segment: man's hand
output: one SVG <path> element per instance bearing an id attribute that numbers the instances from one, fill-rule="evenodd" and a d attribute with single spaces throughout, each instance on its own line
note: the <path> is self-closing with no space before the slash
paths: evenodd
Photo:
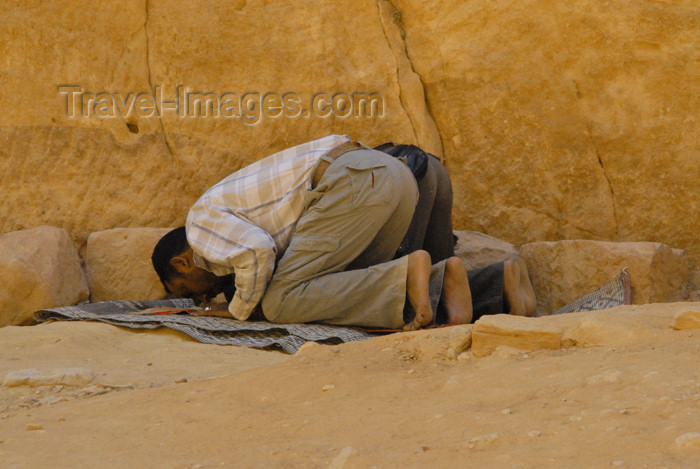
<path id="1" fill-rule="evenodd" d="M 194 316 L 210 316 L 232 318 L 232 314 L 228 310 L 228 303 L 212 303 L 205 306 L 200 310 L 190 313 Z"/>

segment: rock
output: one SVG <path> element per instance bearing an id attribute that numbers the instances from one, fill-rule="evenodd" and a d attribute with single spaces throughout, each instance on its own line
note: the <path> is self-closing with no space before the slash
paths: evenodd
<path id="1" fill-rule="evenodd" d="M 455 255 L 461 258 L 464 262 L 468 270 L 479 268 L 516 256 L 520 253 L 512 244 L 485 234 L 472 231 L 454 231 L 458 238 L 455 248 Z"/>
<path id="2" fill-rule="evenodd" d="M 466 350 L 471 342 L 471 333 L 473 325 L 466 324 L 464 325 L 453 325 L 449 327 L 444 327 L 392 334 L 379 338 L 391 346 L 385 351 L 391 351 L 398 360 L 410 362 L 423 360 L 424 358 L 432 360 L 454 360 L 460 358 L 465 359 Z"/>
<path id="3" fill-rule="evenodd" d="M 170 228 L 117 228 L 89 234 L 87 242 L 86 255 L 86 267 L 90 289 L 90 295 L 93 302 L 113 300 L 149 300 L 160 299 L 165 296 L 165 291 L 151 263 L 151 255 L 156 244 L 162 236 L 171 230 Z"/>
<path id="4" fill-rule="evenodd" d="M 26 426 L 26 430 L 31 431 L 43 430 L 43 425 L 39 424 L 27 424 Z"/>
<path id="5" fill-rule="evenodd" d="M 458 325 L 450 327 L 448 349 L 447 354 L 449 358 L 456 359 L 459 355 L 470 347 L 472 338 L 471 339 L 472 325 Z"/>
<path id="6" fill-rule="evenodd" d="M 91 370 L 80 368 L 58 368 L 60 369 L 46 370 L 29 369 L 14 371 L 7 374 L 3 382 L 3 386 L 8 387 L 26 386 L 31 387 L 59 385 L 68 386 L 83 386 L 89 383 L 94 379 L 95 375 Z"/>
<path id="7" fill-rule="evenodd" d="M 323 348 L 322 345 L 317 342 L 312 341 L 308 341 L 301 345 L 295 354 L 295 356 L 304 356 L 315 351 L 317 352 Z"/>
<path id="8" fill-rule="evenodd" d="M 444 157 L 455 186 L 455 226 L 486 232 L 515 243 L 583 237 L 617 240 L 672 240 L 690 253 L 696 268 L 700 265 L 700 246 L 693 211 L 697 204 L 697 93 L 693 92 L 698 71 L 697 48 L 691 47 L 697 28 L 694 3 L 633 2 L 604 4 L 591 0 L 545 5 L 538 1 L 476 3 L 451 0 L 434 3 L 415 0 L 372 1 L 228 2 L 214 10 L 183 0 L 167 2 L 120 2 L 109 0 L 93 11 L 16 2 L 1 10 L 8 25 L 0 35 L 5 56 L 1 71 L 0 122 L 0 182 L 6 202 L 0 210 L 4 230 L 21 229 L 34 222 L 64 226 L 81 244 L 90 232 L 117 226 L 182 225 L 188 207 L 211 184 L 237 168 L 283 148 L 333 132 L 347 132 L 372 145 L 388 140 L 418 144 Z M 179 110 L 160 108 L 162 115 L 94 116 L 84 118 L 66 111 L 68 92 L 59 92 L 57 85 L 77 82 L 83 92 L 146 93 L 173 100 L 181 83 L 188 93 L 212 91 L 221 105 L 221 94 L 230 91 L 254 105 L 249 117 L 180 116 Z M 316 93 L 376 93 L 383 98 L 383 113 L 369 118 L 312 115 L 311 104 Z M 296 93 L 302 99 L 294 112 L 274 117 L 261 115 L 265 93 Z M 259 28 L 271 18 L 281 18 L 270 28 Z M 53 51 L 71 51 L 70 61 Z M 310 17 L 324 18 L 325 22 L 308 22 Z M 307 74 L 315 66 L 324 73 Z"/>
<path id="9" fill-rule="evenodd" d="M 476 357 L 485 356 L 493 352 L 499 347 L 506 347 L 522 351 L 529 351 L 541 349 L 560 349 L 563 331 L 555 325 L 545 323 L 537 318 L 530 318 L 500 314 L 496 315 L 483 316 L 473 325 L 471 351 Z"/>
<path id="10" fill-rule="evenodd" d="M 618 321 L 612 319 L 579 315 L 578 321 L 573 327 L 567 328 L 563 338 L 578 346 L 588 347 L 609 344 L 629 343 L 642 340 L 645 331 L 640 331 L 638 327 L 630 321 L 626 325 L 624 320 Z"/>
<path id="11" fill-rule="evenodd" d="M 676 438 L 675 442 L 678 448 L 683 448 L 700 447 L 700 433 L 696 432 L 689 432 L 691 433 L 686 433 Z"/>
<path id="12" fill-rule="evenodd" d="M 700 97 L 694 90 L 699 69 L 696 46 L 697 14 L 695 3 L 635 2 L 601 4 L 593 0 L 546 5 L 534 0 L 484 2 L 401 0 L 340 3 L 329 0 L 291 2 L 227 2 L 213 10 L 185 0 L 162 3 L 107 0 L 96 10 L 15 2 L 1 10 L 8 26 L 0 34 L 5 59 L 0 70 L 0 109 L 0 182 L 5 202 L 0 209 L 4 230 L 17 230 L 40 222 L 65 227 L 81 245 L 91 232 L 118 226 L 172 226 L 184 223 L 187 209 L 206 188 L 239 167 L 286 147 L 334 132 L 346 132 L 372 145 L 389 140 L 417 144 L 444 158 L 455 188 L 455 227 L 489 233 L 518 245 L 532 241 L 583 238 L 623 241 L 643 239 L 676 244 L 690 254 L 694 268 L 700 268 L 696 213 L 698 108 Z M 139 93 L 172 102 L 179 94 L 211 91 L 220 105 L 225 92 L 235 93 L 238 117 L 188 115 L 175 108 L 124 116 L 83 117 L 67 106 L 70 93 L 57 86 L 75 82 L 84 93 L 106 91 L 122 98 Z M 382 112 L 366 118 L 341 112 L 323 117 L 312 113 L 313 98 L 321 92 L 341 96 L 371 92 L 382 98 Z M 262 111 L 265 93 L 299 95 L 299 103 L 277 115 Z M 242 100 L 254 110 L 246 116 L 239 107 Z M 272 28 L 258 27 L 277 17 Z M 54 50 L 71 51 L 69 59 Z M 309 75 L 314 66 L 324 72 Z"/>
<path id="13" fill-rule="evenodd" d="M 347 447 L 342 448 L 340 452 L 334 457 L 329 466 L 329 469 L 342 469 L 345 465 L 350 456 L 354 455 L 357 451 L 354 447 L 350 446 L 345 446 Z"/>
<path id="14" fill-rule="evenodd" d="M 32 322 L 33 314 L 37 309 L 71 305 L 88 298 L 88 285 L 76 250 L 66 230 L 49 226 L 40 226 L 36 228 L 8 233 L 0 236 L 0 286 L 0 326 L 28 324 Z"/>
<path id="15" fill-rule="evenodd" d="M 659 243 L 642 242 L 624 243 L 584 240 L 567 240 L 556 242 L 537 242 L 521 246 L 521 256 L 525 259 L 538 301 L 537 314 L 549 314 L 577 298 L 598 288 L 617 276 L 622 268 L 626 267 L 631 279 L 633 304 L 643 304 L 655 302 L 669 302 L 682 300 L 685 295 L 688 273 L 687 265 L 684 257 L 667 246 Z"/>
<path id="16" fill-rule="evenodd" d="M 596 375 L 590 376 L 586 378 L 586 384 L 591 385 L 602 383 L 612 383 L 617 382 L 621 373 L 620 371 L 610 371 L 605 373 Z"/>
<path id="17" fill-rule="evenodd" d="M 691 311 L 689 310 L 680 312 L 674 317 L 672 322 L 671 327 L 677 330 L 698 329 L 700 328 L 700 311 Z"/>
<path id="18" fill-rule="evenodd" d="M 482 449 L 487 448 L 493 445 L 499 438 L 499 433 L 491 433 L 472 438 L 468 440 L 468 444 L 469 448 L 473 448 Z"/>
<path id="19" fill-rule="evenodd" d="M 450 0 L 435 3 L 418 0 L 392 0 L 398 9 L 412 68 L 421 76 L 429 106 L 440 132 L 448 168 L 455 187 L 455 228 L 481 231 L 519 245 L 533 241 L 582 238 L 627 241 L 644 240 L 673 243 L 689 252 L 696 267 L 700 262 L 700 244 L 697 229 L 698 189 L 700 170 L 697 159 L 700 95 L 691 91 L 700 73 L 697 49 L 685 44 L 697 35 L 697 3 L 676 4 L 649 2 L 601 3 L 595 0 L 550 4 L 529 0 L 514 3 L 502 0 L 478 3 Z"/>

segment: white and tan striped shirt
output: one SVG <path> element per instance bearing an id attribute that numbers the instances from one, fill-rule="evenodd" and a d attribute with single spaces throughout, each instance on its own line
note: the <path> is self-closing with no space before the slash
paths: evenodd
<path id="1" fill-rule="evenodd" d="M 246 320 L 261 300 L 275 267 L 276 260 L 286 249 L 299 219 L 302 215 L 316 164 L 331 149 L 351 139 L 347 136 L 332 135 L 278 152 L 232 174 L 205 192 L 190 210 L 186 223 L 187 239 L 194 252 L 197 265 L 219 276 L 235 273 L 236 292 L 228 307 L 235 319 Z"/>

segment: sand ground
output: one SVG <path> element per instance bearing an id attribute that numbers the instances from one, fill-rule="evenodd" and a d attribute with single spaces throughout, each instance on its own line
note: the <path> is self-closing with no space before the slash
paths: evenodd
<path id="1" fill-rule="evenodd" d="M 91 384 L 0 387 L 0 468 L 256 468 L 260 467 L 345 468 L 461 467 L 482 468 L 700 467 L 700 330 L 674 330 L 668 326 L 680 309 L 700 310 L 700 303 L 624 307 L 595 314 L 605 318 L 595 346 L 570 346 L 554 350 L 517 351 L 506 347 L 480 359 L 465 351 L 456 361 L 445 352 L 451 328 L 396 334 L 338 346 L 308 345 L 296 355 L 242 348 L 199 344 L 175 331 L 133 331 L 98 323 L 52 323 L 30 327 L 0 328 L 0 380 L 11 372 L 32 368 L 42 370 L 77 367 L 94 372 Z M 568 318 L 535 318 L 543 323 L 578 320 L 576 314 Z"/>

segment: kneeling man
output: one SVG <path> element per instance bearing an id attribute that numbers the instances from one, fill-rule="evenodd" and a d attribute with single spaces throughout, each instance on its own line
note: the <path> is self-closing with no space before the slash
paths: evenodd
<path id="1" fill-rule="evenodd" d="M 172 230 L 157 244 L 152 257 L 154 266 L 167 292 L 207 302 L 223 291 L 229 301 L 227 308 L 206 313 L 246 320 L 260 310 L 268 321 L 282 323 L 319 322 L 370 327 L 416 329 L 433 323 L 440 305 L 444 313 L 441 322 L 454 324 L 469 323 L 472 318 L 472 306 L 466 271 L 460 259 L 452 257 L 433 267 L 426 251 L 419 250 L 398 259 L 393 258 L 410 224 L 418 198 L 416 182 L 410 170 L 401 160 L 351 141 L 347 136 L 333 135 L 276 153 L 232 174 L 208 190 L 189 211 L 185 227 Z M 515 287 L 516 302 L 520 303 L 520 287 Z"/>

